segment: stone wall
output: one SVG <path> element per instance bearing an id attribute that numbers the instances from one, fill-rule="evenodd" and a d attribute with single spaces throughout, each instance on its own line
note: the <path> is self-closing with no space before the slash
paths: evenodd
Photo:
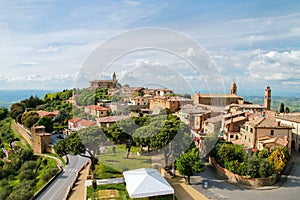
<path id="1" fill-rule="evenodd" d="M 31 138 L 31 132 L 29 131 L 24 127 L 20 124 L 14 121 L 12 123 L 12 128 L 16 130 L 27 142 L 30 146 L 32 145 Z"/>
<path id="2" fill-rule="evenodd" d="M 214 167 L 216 173 L 221 177 L 229 181 L 230 182 L 237 183 L 249 186 L 255 188 L 257 187 L 268 186 L 274 185 L 278 179 L 278 175 L 274 178 L 248 178 L 235 174 L 228 170 L 220 166 L 215 159 L 216 158 L 210 157 L 209 156 L 209 160 L 210 164 Z"/>

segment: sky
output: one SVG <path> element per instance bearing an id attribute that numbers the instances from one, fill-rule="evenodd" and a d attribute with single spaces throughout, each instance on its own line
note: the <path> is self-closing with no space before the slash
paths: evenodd
<path id="1" fill-rule="evenodd" d="M 238 1 L 234 0 L 214 1 L 187 1 L 181 0 L 159 1 L 137 1 L 129 0 L 119 1 L 45 0 L 0 0 L 0 64 L 1 68 L 0 79 L 0 90 L 21 89 L 50 89 L 57 90 L 76 87 L 79 79 L 85 75 L 85 82 L 82 87 L 88 86 L 88 80 L 99 79 L 109 79 L 114 70 L 117 74 L 117 77 L 122 84 L 139 85 L 153 87 L 169 87 L 180 92 L 186 90 L 190 93 L 198 91 L 207 91 L 216 92 L 215 85 L 222 87 L 224 92 L 228 92 L 231 82 L 236 81 L 238 88 L 238 93 L 242 95 L 262 95 L 266 86 L 270 86 L 274 95 L 300 95 L 300 1 L 264 0 Z"/>

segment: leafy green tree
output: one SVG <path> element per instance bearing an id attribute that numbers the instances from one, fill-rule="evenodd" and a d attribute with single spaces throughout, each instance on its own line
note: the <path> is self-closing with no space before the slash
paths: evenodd
<path id="1" fill-rule="evenodd" d="M 190 176 L 192 176 L 194 172 L 195 173 L 199 173 L 204 171 L 204 166 L 201 161 L 199 157 L 199 150 L 196 148 L 194 148 L 189 151 L 181 155 L 176 161 L 176 167 L 180 174 L 185 176 L 185 181 L 186 179 L 187 184 L 190 184 Z"/>
<path id="2" fill-rule="evenodd" d="M 20 169 L 22 171 L 28 170 L 32 170 L 33 171 L 36 167 L 36 162 L 32 160 L 31 160 L 24 162 Z"/>
<path id="3" fill-rule="evenodd" d="M 21 182 L 20 183 L 20 184 L 13 188 L 13 190 L 8 197 L 7 200 L 25 200 L 32 199 L 34 195 L 33 189 L 35 185 L 34 180 L 25 180 Z"/>
<path id="4" fill-rule="evenodd" d="M 19 177 L 20 181 L 29 180 L 30 180 L 34 179 L 35 175 L 32 170 L 28 169 L 20 171 Z"/>
<path id="5" fill-rule="evenodd" d="M 169 161 L 170 157 L 172 160 L 180 155 L 189 148 L 193 140 L 190 135 L 191 131 L 189 127 L 183 123 L 182 123 L 178 117 L 171 115 L 169 115 L 165 120 L 163 116 L 160 116 L 160 120 L 157 124 L 157 126 L 154 122 L 155 127 L 159 127 L 160 130 L 153 136 L 151 137 L 151 141 L 150 146 L 152 150 L 161 150 L 163 153 L 164 157 L 165 167 L 168 166 Z"/>
<path id="6" fill-rule="evenodd" d="M 216 155 L 217 157 L 217 159 L 220 165 L 224 167 L 226 162 L 234 161 L 235 160 L 234 157 L 235 157 L 234 148 L 232 144 L 223 143 L 219 149 L 218 150 Z"/>
<path id="7" fill-rule="evenodd" d="M 57 167 L 54 167 L 49 169 L 43 174 L 42 179 L 45 183 L 47 182 L 59 172 L 57 171 L 59 171 Z"/>
<path id="8" fill-rule="evenodd" d="M 8 114 L 8 109 L 4 107 L 2 108 L 0 108 L 0 120 L 2 120 L 6 118 Z"/>
<path id="9" fill-rule="evenodd" d="M 10 116 L 15 120 L 20 123 L 21 123 L 21 118 L 24 112 L 25 112 L 25 108 L 24 104 L 19 103 L 15 103 L 11 105 L 10 110 Z"/>
<path id="10" fill-rule="evenodd" d="M 4 200 L 9 196 L 11 192 L 11 188 L 9 187 L 8 183 L 5 185 L 0 187 L 2 188 L 0 191 L 0 199 Z"/>
<path id="11" fill-rule="evenodd" d="M 7 118 L 5 119 L 0 121 L 0 137 L 2 142 L 5 143 L 10 143 L 14 138 L 14 136 L 11 129 L 11 120 L 10 122 L 9 118 Z"/>
<path id="12" fill-rule="evenodd" d="M 136 130 L 133 134 L 133 140 L 134 140 L 136 144 L 140 146 L 140 152 L 142 151 L 142 147 L 148 147 L 148 151 L 149 153 L 151 143 L 151 139 L 163 128 L 164 124 L 164 118 L 159 117 L 161 116 L 156 117 L 151 120 L 149 119 L 151 118 L 147 117 L 143 116 L 145 117 L 140 117 L 136 120 L 140 127 L 136 129 Z"/>
<path id="13" fill-rule="evenodd" d="M 43 104 L 43 100 L 41 99 L 37 96 L 31 96 L 27 99 L 25 99 L 20 102 L 20 103 L 24 104 L 26 108 L 30 108 L 34 109 L 39 105 Z"/>
<path id="14" fill-rule="evenodd" d="M 35 111 L 31 111 L 24 113 L 22 116 L 21 120 L 23 125 L 28 128 L 30 129 L 39 119 L 40 118 L 37 112 Z"/>
<path id="15" fill-rule="evenodd" d="M 117 139 L 118 138 L 123 140 L 126 146 L 127 152 L 126 158 L 128 158 L 131 150 L 131 148 L 134 144 L 134 141 L 132 136 L 133 134 L 139 126 L 137 125 L 133 119 L 129 118 L 129 119 L 122 120 L 118 122 L 117 123 L 120 128 L 122 131 L 115 135 L 115 139 Z"/>
<path id="16" fill-rule="evenodd" d="M 41 125 L 45 126 L 45 130 L 48 134 L 49 133 L 53 132 L 54 128 L 53 130 L 53 122 L 51 118 L 47 116 L 43 116 L 45 117 L 41 117 L 35 124 L 36 126 L 40 126 Z"/>
<path id="17" fill-rule="evenodd" d="M 55 123 L 60 125 L 62 126 L 66 126 L 68 122 L 69 119 L 71 119 L 70 109 L 72 108 L 62 108 L 59 113 L 55 118 Z"/>
<path id="18" fill-rule="evenodd" d="M 93 126 L 86 128 L 74 133 L 71 133 L 65 140 L 61 140 L 54 146 L 56 153 L 62 156 L 69 154 L 67 153 L 78 154 L 87 157 L 91 160 L 91 168 L 93 179 L 94 177 L 95 165 L 96 165 L 98 161 L 96 157 L 96 153 L 99 148 L 103 143 L 107 141 L 107 139 L 102 129 L 96 126 Z M 87 151 L 88 155 L 85 154 Z"/>

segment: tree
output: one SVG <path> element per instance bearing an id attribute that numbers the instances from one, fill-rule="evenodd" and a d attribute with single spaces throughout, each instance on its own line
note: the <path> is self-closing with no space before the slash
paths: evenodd
<path id="1" fill-rule="evenodd" d="M 15 120 L 20 123 L 21 123 L 21 119 L 22 115 L 25 111 L 25 107 L 24 104 L 19 103 L 15 103 L 11 105 L 10 112 L 10 116 Z"/>
<path id="2" fill-rule="evenodd" d="M 126 159 L 127 157 L 128 159 L 130 152 L 132 145 L 133 147 L 134 142 L 132 136 L 135 131 L 139 126 L 135 123 L 134 118 L 132 118 L 128 119 L 122 120 L 116 123 L 112 126 L 107 129 L 108 137 L 110 137 L 114 142 L 119 144 L 124 143 L 125 143 L 127 151 Z"/>
<path id="3" fill-rule="evenodd" d="M 165 160 L 164 167 L 168 166 L 169 161 L 170 157 L 174 159 L 180 155 L 189 148 L 193 141 L 193 140 L 190 136 L 190 129 L 186 124 L 182 123 L 178 117 L 171 115 L 169 115 L 165 120 L 163 116 L 160 116 L 158 125 L 153 124 L 158 127 L 161 127 L 159 131 L 152 137 L 151 136 L 151 141 L 150 145 L 151 149 L 156 150 L 162 150 L 162 151 L 164 155 L 164 162 Z"/>
<path id="4" fill-rule="evenodd" d="M 235 155 L 234 152 L 234 148 L 232 144 L 223 143 L 220 148 L 219 148 L 217 152 L 216 157 L 218 161 L 221 166 L 225 167 L 225 163 L 236 160 L 234 159 Z"/>
<path id="5" fill-rule="evenodd" d="M 279 112 L 280 113 L 284 113 L 284 103 L 280 103 Z"/>
<path id="6" fill-rule="evenodd" d="M 33 180 L 25 180 L 21 182 L 20 183 L 20 184 L 13 188 L 13 190 L 8 197 L 7 200 L 25 200 L 32 199 L 34 195 L 34 193 L 33 189 L 35 184 Z"/>
<path id="7" fill-rule="evenodd" d="M 31 94 L 30 98 L 22 100 L 20 103 L 24 104 L 26 108 L 33 108 L 33 109 L 37 107 L 38 105 L 43 104 L 43 100 L 41 99 L 37 96 L 32 96 Z"/>
<path id="8" fill-rule="evenodd" d="M 195 173 L 199 173 L 204 171 L 204 166 L 201 161 L 199 157 L 199 150 L 196 148 L 194 148 L 189 151 L 181 155 L 176 161 L 176 167 L 180 174 L 185 176 L 185 181 L 186 179 L 187 184 L 190 184 L 190 176 L 192 176 L 194 172 Z"/>
<path id="9" fill-rule="evenodd" d="M 281 149 L 279 148 L 274 149 L 270 156 L 269 155 L 268 159 L 271 164 L 273 164 L 275 172 L 278 174 L 280 174 L 282 170 L 283 170 L 287 163 L 289 159 L 289 156 L 287 151 L 285 147 Z"/>
<path id="10" fill-rule="evenodd" d="M 290 112 L 289 107 L 286 107 L 285 109 L 285 113 L 289 113 Z"/>
<path id="11" fill-rule="evenodd" d="M 56 153 L 57 153 L 61 156 L 67 155 L 67 154 L 71 153 L 76 155 L 77 154 L 87 157 L 91 160 L 91 164 L 92 178 L 94 178 L 95 165 L 96 165 L 98 161 L 96 157 L 96 153 L 99 148 L 103 143 L 107 141 L 107 139 L 102 129 L 97 126 L 92 126 L 81 130 L 77 132 L 71 133 L 66 139 L 62 140 L 61 140 L 54 146 Z M 89 154 L 84 154 L 87 153 Z"/>
<path id="12" fill-rule="evenodd" d="M 0 120 L 2 120 L 6 118 L 8 114 L 8 109 L 4 107 L 2 108 L 0 108 Z"/>
<path id="13" fill-rule="evenodd" d="M 48 133 L 54 132 L 53 131 L 53 122 L 51 118 L 47 116 L 45 116 L 41 118 L 34 124 L 37 126 L 43 125 L 45 127 L 45 131 Z"/>
<path id="14" fill-rule="evenodd" d="M 37 112 L 35 111 L 31 111 L 24 113 L 22 116 L 21 120 L 23 125 L 28 128 L 30 129 L 39 119 L 40 118 Z"/>

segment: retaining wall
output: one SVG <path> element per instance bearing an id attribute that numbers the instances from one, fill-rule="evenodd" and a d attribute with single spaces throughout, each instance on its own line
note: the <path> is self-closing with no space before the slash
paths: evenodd
<path id="1" fill-rule="evenodd" d="M 209 156 L 209 161 L 210 163 L 214 168 L 217 174 L 221 177 L 228 180 L 229 181 L 235 183 L 237 183 L 249 186 L 254 188 L 259 187 L 266 186 L 270 186 L 275 184 L 279 177 L 278 174 L 276 177 L 272 178 L 246 178 L 246 177 L 235 174 L 228 170 L 220 166 L 215 159 L 216 158 L 210 157 Z"/>

